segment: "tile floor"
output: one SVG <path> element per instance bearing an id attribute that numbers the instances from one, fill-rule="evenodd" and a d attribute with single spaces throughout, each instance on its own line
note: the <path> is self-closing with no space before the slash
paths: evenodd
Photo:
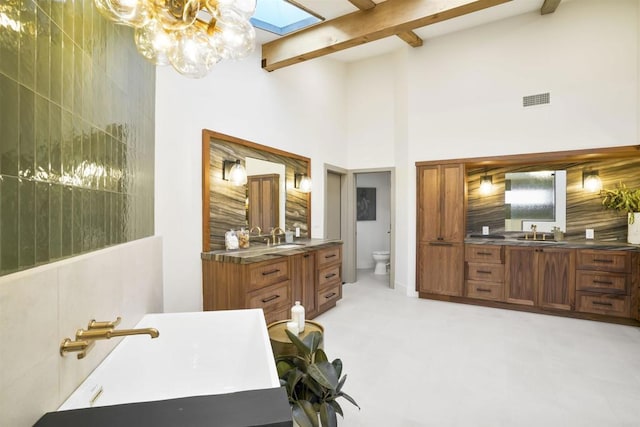
<path id="1" fill-rule="evenodd" d="M 344 400 L 340 401 L 346 415 L 339 423 L 341 427 L 482 426 L 493 427 L 538 426 L 623 427 L 640 426 L 640 328 L 406 297 L 402 293 L 389 289 L 384 281 L 370 271 L 360 271 L 356 283 L 343 285 L 343 297 L 337 307 L 315 319 L 325 327 L 325 348 L 330 359 L 341 357 L 348 378 L 343 388 L 362 406 L 360 411 Z"/>

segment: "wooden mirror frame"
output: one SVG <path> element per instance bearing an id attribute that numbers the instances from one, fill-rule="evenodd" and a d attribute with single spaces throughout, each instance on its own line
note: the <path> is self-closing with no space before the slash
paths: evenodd
<path id="1" fill-rule="evenodd" d="M 234 137 L 207 129 L 203 129 L 202 134 L 202 247 L 202 251 L 207 252 L 211 251 L 210 225 L 210 214 L 211 171 L 210 144 L 212 139 L 217 139 L 230 143 L 239 145 L 247 148 L 292 160 L 293 161 L 301 161 L 306 163 L 306 172 L 307 176 L 311 176 L 311 161 L 309 158 L 282 150 Z M 303 193 L 297 197 L 305 198 L 307 206 L 306 211 L 306 229 L 307 237 L 310 237 L 311 231 L 311 193 Z M 289 171 L 289 166 L 285 164 L 287 171 L 285 180 L 288 193 L 289 185 L 290 180 L 292 190 L 293 186 L 294 173 L 299 173 L 299 170 Z M 286 211 L 285 213 L 285 224 L 286 222 Z M 291 174 L 291 180 L 288 179 Z"/>

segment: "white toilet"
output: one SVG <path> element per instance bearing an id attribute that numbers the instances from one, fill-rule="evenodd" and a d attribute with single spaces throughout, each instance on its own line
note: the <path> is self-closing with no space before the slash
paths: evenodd
<path id="1" fill-rule="evenodd" d="M 372 251 L 373 258 L 376 262 L 374 274 L 387 274 L 387 265 L 389 264 L 390 256 L 390 251 Z"/>

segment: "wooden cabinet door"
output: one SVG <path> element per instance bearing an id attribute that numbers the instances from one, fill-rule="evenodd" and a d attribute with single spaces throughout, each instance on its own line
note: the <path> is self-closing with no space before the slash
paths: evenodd
<path id="1" fill-rule="evenodd" d="M 308 319 L 313 318 L 317 313 L 317 307 L 316 296 L 317 292 L 316 277 L 316 251 L 312 251 L 292 256 L 293 301 L 300 301 L 305 309 L 305 314 Z"/>
<path id="2" fill-rule="evenodd" d="M 423 166 L 418 171 L 418 235 L 419 241 L 444 241 L 463 242 L 464 235 L 464 165 L 456 164 L 446 165 Z"/>
<path id="3" fill-rule="evenodd" d="M 441 166 L 441 192 L 442 196 L 440 222 L 440 236 L 443 241 L 463 241 L 465 232 L 464 227 L 464 183 L 465 179 L 464 172 L 464 166 L 457 164 Z"/>
<path id="4" fill-rule="evenodd" d="M 430 241 L 436 241 L 440 236 L 441 193 L 440 188 L 440 170 L 439 166 L 426 166 L 420 168 L 418 172 L 418 222 L 418 240 L 423 242 Z"/>
<path id="5" fill-rule="evenodd" d="M 428 293 L 455 296 L 461 296 L 463 287 L 463 276 L 464 248 L 463 244 L 432 242 L 419 245 L 418 268 L 418 273 L 417 282 L 419 285 L 418 291 Z"/>
<path id="6" fill-rule="evenodd" d="M 507 248 L 505 258 L 505 282 L 506 300 L 507 302 L 533 306 L 537 303 L 536 286 L 538 270 L 537 265 L 537 255 L 535 248 L 511 246 Z"/>
<path id="7" fill-rule="evenodd" d="M 257 175 L 248 177 L 248 227 L 258 226 L 265 232 L 279 225 L 279 175 L 275 174 Z"/>
<path id="8" fill-rule="evenodd" d="M 539 305 L 544 308 L 551 308 L 567 310 L 572 310 L 575 306 L 575 252 L 569 249 L 547 248 L 542 248 L 538 250 L 538 273 Z"/>

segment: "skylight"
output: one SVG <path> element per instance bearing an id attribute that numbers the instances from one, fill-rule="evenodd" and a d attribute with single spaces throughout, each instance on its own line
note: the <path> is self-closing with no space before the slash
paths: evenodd
<path id="1" fill-rule="evenodd" d="M 257 0 L 257 6 L 254 14 L 250 21 L 255 27 L 280 35 L 286 35 L 299 29 L 304 28 L 324 20 L 322 17 L 307 10 L 292 2 L 285 0 Z"/>

